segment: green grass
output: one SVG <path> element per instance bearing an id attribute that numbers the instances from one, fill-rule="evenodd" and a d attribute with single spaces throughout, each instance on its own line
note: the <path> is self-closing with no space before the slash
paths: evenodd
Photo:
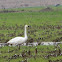
<path id="1" fill-rule="evenodd" d="M 32 27 L 28 28 L 28 42 L 30 42 L 30 39 L 33 38 L 34 40 L 34 42 L 51 41 L 55 40 L 62 41 L 62 37 L 61 39 L 62 35 L 62 6 L 55 7 L 51 6 L 51 9 L 52 7 L 53 11 L 39 11 L 46 8 L 44 7 L 37 7 L 31 8 L 33 7 L 28 8 L 24 8 L 10 9 L 6 9 L 4 10 L 9 10 L 20 11 L 20 12 L 4 13 L 0 13 L 0 42 L 6 42 L 12 38 L 18 36 L 24 36 L 24 25 L 26 24 L 31 26 Z M 28 62 L 49 62 L 49 60 L 56 61 L 58 59 L 59 61 L 62 57 L 62 56 L 52 57 L 54 56 L 48 57 L 50 58 L 46 58 L 44 57 L 51 53 L 48 52 L 54 51 L 56 48 L 58 52 L 58 48 L 59 49 L 57 45 L 57 49 L 55 46 L 52 46 L 48 45 L 50 46 L 46 46 L 40 45 L 42 46 L 37 46 L 38 52 L 38 53 L 36 56 L 35 51 L 36 46 L 31 47 L 25 46 L 21 46 L 21 48 L 22 49 L 18 50 L 18 47 L 9 47 L 7 46 L 0 48 L 0 62 L 9 62 L 9 61 L 10 60 L 10 62 L 17 62 L 24 60 L 27 58 Z M 27 57 L 20 57 L 15 59 L 9 59 L 11 57 L 15 54 L 21 54 L 24 50 L 28 51 L 30 49 L 32 57 L 30 56 L 26 53 Z M 62 52 L 62 44 L 60 44 L 60 48 Z M 8 53 L 8 48 L 10 51 L 15 50 L 12 52 Z M 38 39 L 40 36 L 41 40 Z M 11 37 L 11 34 L 15 34 L 13 35 Z M 57 54 L 59 53 L 57 52 L 56 52 Z M 2 10 L 1 8 L 0 11 Z M 22 11 L 23 10 L 25 11 Z M 20 34 L 22 35 L 19 35 Z"/>
<path id="2" fill-rule="evenodd" d="M 13 61 L 17 62 L 27 59 L 28 61 L 29 62 L 42 62 L 40 61 L 45 62 L 49 62 L 47 61 L 51 60 L 53 61 L 54 59 L 54 61 L 58 59 L 59 61 L 62 57 L 62 56 L 56 56 L 58 57 L 51 56 L 48 58 L 46 58 L 44 57 L 50 54 L 57 54 L 55 53 L 47 53 L 53 51 L 56 49 L 57 49 L 57 52 L 59 48 L 57 46 L 57 48 L 54 46 L 49 46 L 51 45 L 47 46 L 41 45 L 41 46 L 35 46 L 31 47 L 25 46 L 21 46 L 20 50 L 19 51 L 17 46 L 13 47 L 6 46 L 1 48 L 0 49 L 0 53 L 1 51 L 0 56 L 0 62 L 8 62 L 8 60 L 10 60 L 10 62 L 15 62 Z M 29 51 L 30 48 L 31 54 L 32 56 L 28 55 L 28 54 L 29 53 L 25 52 L 26 53 L 26 57 L 21 57 L 21 56 L 15 59 L 13 58 L 14 59 L 8 59 L 11 57 L 15 54 L 19 55 L 22 54 L 23 51 L 26 50 L 24 51 Z M 36 47 L 37 47 L 37 49 L 38 53 L 36 55 L 35 52 Z M 8 48 L 9 50 L 10 51 L 15 50 L 12 52 L 8 53 Z M 61 45 L 60 43 L 60 47 L 62 47 Z M 16 49 L 17 49 L 17 50 L 16 51 Z M 62 49 L 61 50 L 62 52 Z M 58 55 L 58 52 L 57 53 Z M 5 57 L 5 58 L 4 59 L 4 57 Z"/>
<path id="3" fill-rule="evenodd" d="M 26 24 L 31 26 L 30 30 L 29 28 L 28 30 L 32 33 L 28 33 L 28 37 L 29 36 L 34 39 L 34 38 L 37 39 L 38 39 L 38 37 L 44 38 L 40 40 L 43 41 L 52 41 L 58 38 L 62 37 L 62 35 L 59 35 L 60 32 L 61 34 L 62 28 L 62 13 L 61 9 L 60 11 L 61 7 L 51 7 L 51 8 L 55 10 L 51 11 L 47 11 L 41 12 L 43 11 L 39 12 L 39 11 L 45 7 L 41 8 L 43 7 L 37 7 L 33 8 L 21 8 L 16 10 L 21 11 L 22 9 L 27 11 L 19 12 L 12 13 L 14 12 L 10 13 L 0 13 L 0 33 L 4 35 L 4 36 L 0 36 L 2 38 L 3 38 L 5 39 L 0 42 L 8 42 L 5 40 L 13 38 L 14 37 L 16 36 L 9 37 L 11 36 L 7 37 L 9 36 L 5 36 L 6 35 L 10 33 L 10 34 L 14 33 L 15 30 L 17 32 L 15 33 L 17 37 L 19 32 L 20 35 L 23 31 L 24 33 L 24 25 Z M 57 27 L 58 25 L 60 28 L 59 30 Z M 31 9 L 32 12 L 30 12 Z M 58 8 L 58 12 L 57 9 L 57 8 Z M 37 36 L 34 36 L 35 35 Z"/>

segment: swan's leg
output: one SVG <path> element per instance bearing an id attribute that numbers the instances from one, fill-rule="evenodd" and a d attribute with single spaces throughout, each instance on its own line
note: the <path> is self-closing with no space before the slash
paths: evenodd
<path id="1" fill-rule="evenodd" d="M 20 51 L 20 45 L 19 43 L 18 48 Z"/>

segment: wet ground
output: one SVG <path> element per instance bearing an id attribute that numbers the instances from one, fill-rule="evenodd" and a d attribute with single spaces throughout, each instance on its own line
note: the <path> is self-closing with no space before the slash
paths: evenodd
<path id="1" fill-rule="evenodd" d="M 62 4 L 62 0 L 0 0 L 0 9 L 9 8 L 16 8 L 25 7 L 29 7 L 40 6 L 44 6 L 53 5 Z"/>

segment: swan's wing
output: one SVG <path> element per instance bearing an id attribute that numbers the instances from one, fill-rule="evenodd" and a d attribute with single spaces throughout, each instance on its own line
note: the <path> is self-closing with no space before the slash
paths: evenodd
<path id="1" fill-rule="evenodd" d="M 12 44 L 20 44 L 24 42 L 24 37 L 16 37 L 12 39 L 7 42 L 7 43 Z"/>

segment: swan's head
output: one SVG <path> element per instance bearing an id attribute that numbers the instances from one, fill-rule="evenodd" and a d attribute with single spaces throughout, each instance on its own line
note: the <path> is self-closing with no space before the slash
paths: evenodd
<path id="1" fill-rule="evenodd" d="M 27 25 L 25 25 L 25 27 L 30 27 Z"/>

